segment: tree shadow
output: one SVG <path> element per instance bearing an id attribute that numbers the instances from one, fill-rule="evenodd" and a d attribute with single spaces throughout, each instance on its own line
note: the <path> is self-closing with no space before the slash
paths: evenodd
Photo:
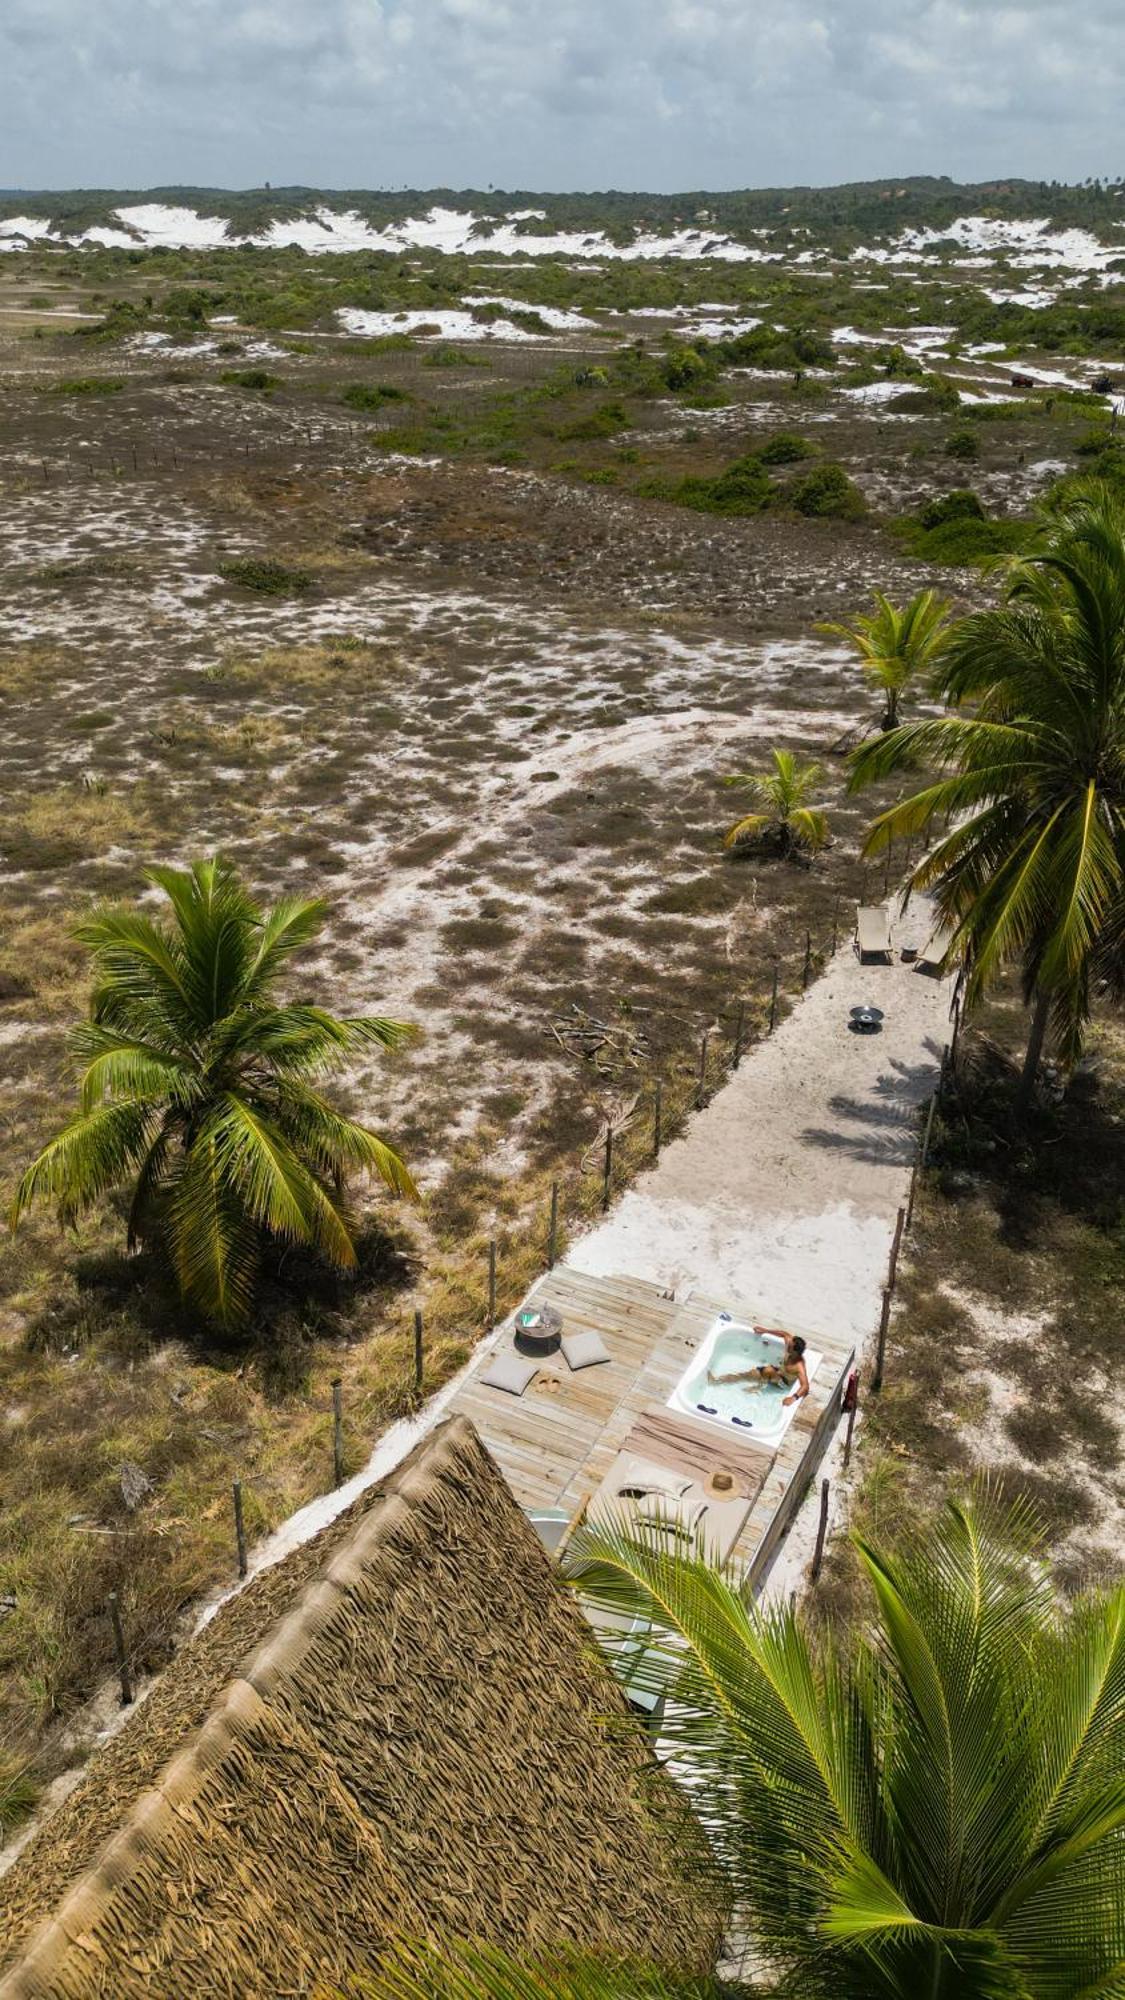
<path id="1" fill-rule="evenodd" d="M 830 1098 L 827 1106 L 844 1128 L 806 1127 L 801 1139 L 822 1149 L 870 1164 L 891 1166 L 912 1164 L 917 1144 L 918 1110 L 935 1088 L 940 1052 L 929 1040 L 924 1046 L 933 1053 L 935 1061 L 910 1064 L 894 1059 L 873 1081 L 868 1095 L 861 1097 L 839 1093 Z"/>

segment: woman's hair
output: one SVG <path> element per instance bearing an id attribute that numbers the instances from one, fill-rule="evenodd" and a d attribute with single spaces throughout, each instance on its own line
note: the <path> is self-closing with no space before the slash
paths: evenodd
<path id="1" fill-rule="evenodd" d="M 799 1336 L 790 1336 L 790 1345 L 799 1358 L 805 1353 L 807 1344 L 803 1337 Z"/>

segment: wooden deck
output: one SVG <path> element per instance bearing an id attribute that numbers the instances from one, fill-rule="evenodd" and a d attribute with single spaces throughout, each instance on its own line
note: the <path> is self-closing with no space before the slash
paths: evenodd
<path id="1" fill-rule="evenodd" d="M 661 1463 L 661 1443 L 673 1418 L 667 1399 L 721 1310 L 741 1319 L 760 1317 L 753 1303 L 695 1297 L 680 1305 L 650 1284 L 632 1279 L 591 1277 L 562 1265 L 540 1279 L 529 1298 L 556 1307 L 568 1332 L 596 1329 L 610 1351 L 610 1362 L 572 1374 L 561 1354 L 547 1359 L 521 1398 L 480 1383 L 499 1345 L 511 1346 L 511 1321 L 484 1346 L 470 1374 L 446 1408 L 471 1420 L 524 1508 L 563 1508 L 573 1516 L 589 1502 L 623 1449 Z M 678 1442 L 705 1478 L 707 1471 L 731 1471 L 752 1503 L 732 1553 L 760 1585 L 839 1416 L 841 1397 L 855 1356 L 851 1341 L 820 1328 L 809 1336 L 824 1358 L 777 1449 L 728 1434 L 722 1427 L 676 1416 L 676 1423 L 690 1434 Z"/>

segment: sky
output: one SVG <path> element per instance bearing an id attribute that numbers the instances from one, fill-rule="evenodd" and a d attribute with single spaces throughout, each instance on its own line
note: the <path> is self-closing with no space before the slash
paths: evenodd
<path id="1" fill-rule="evenodd" d="M 1019 6 L 988 0 L 553 0 L 2 0 L 0 7 L 0 188 L 295 185 L 349 188 L 490 187 L 548 191 L 610 188 L 664 191 L 836 182 L 925 172 L 972 180 L 1012 174 L 1057 180 L 1125 174 L 1119 103 L 1125 75 L 1125 9 L 1120 0 L 1031 0 Z"/>

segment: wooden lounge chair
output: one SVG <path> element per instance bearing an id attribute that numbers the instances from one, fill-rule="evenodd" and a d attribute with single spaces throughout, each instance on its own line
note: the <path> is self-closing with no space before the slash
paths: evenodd
<path id="1" fill-rule="evenodd" d="M 883 906 L 858 906 L 854 946 L 861 961 L 878 956 L 890 960 L 891 954 L 890 921 L 886 910 Z"/>
<path id="2" fill-rule="evenodd" d="M 945 958 L 955 935 L 955 926 L 943 923 L 936 927 L 919 953 L 916 964 L 918 969 L 931 973 L 938 973 L 942 971 Z"/>

